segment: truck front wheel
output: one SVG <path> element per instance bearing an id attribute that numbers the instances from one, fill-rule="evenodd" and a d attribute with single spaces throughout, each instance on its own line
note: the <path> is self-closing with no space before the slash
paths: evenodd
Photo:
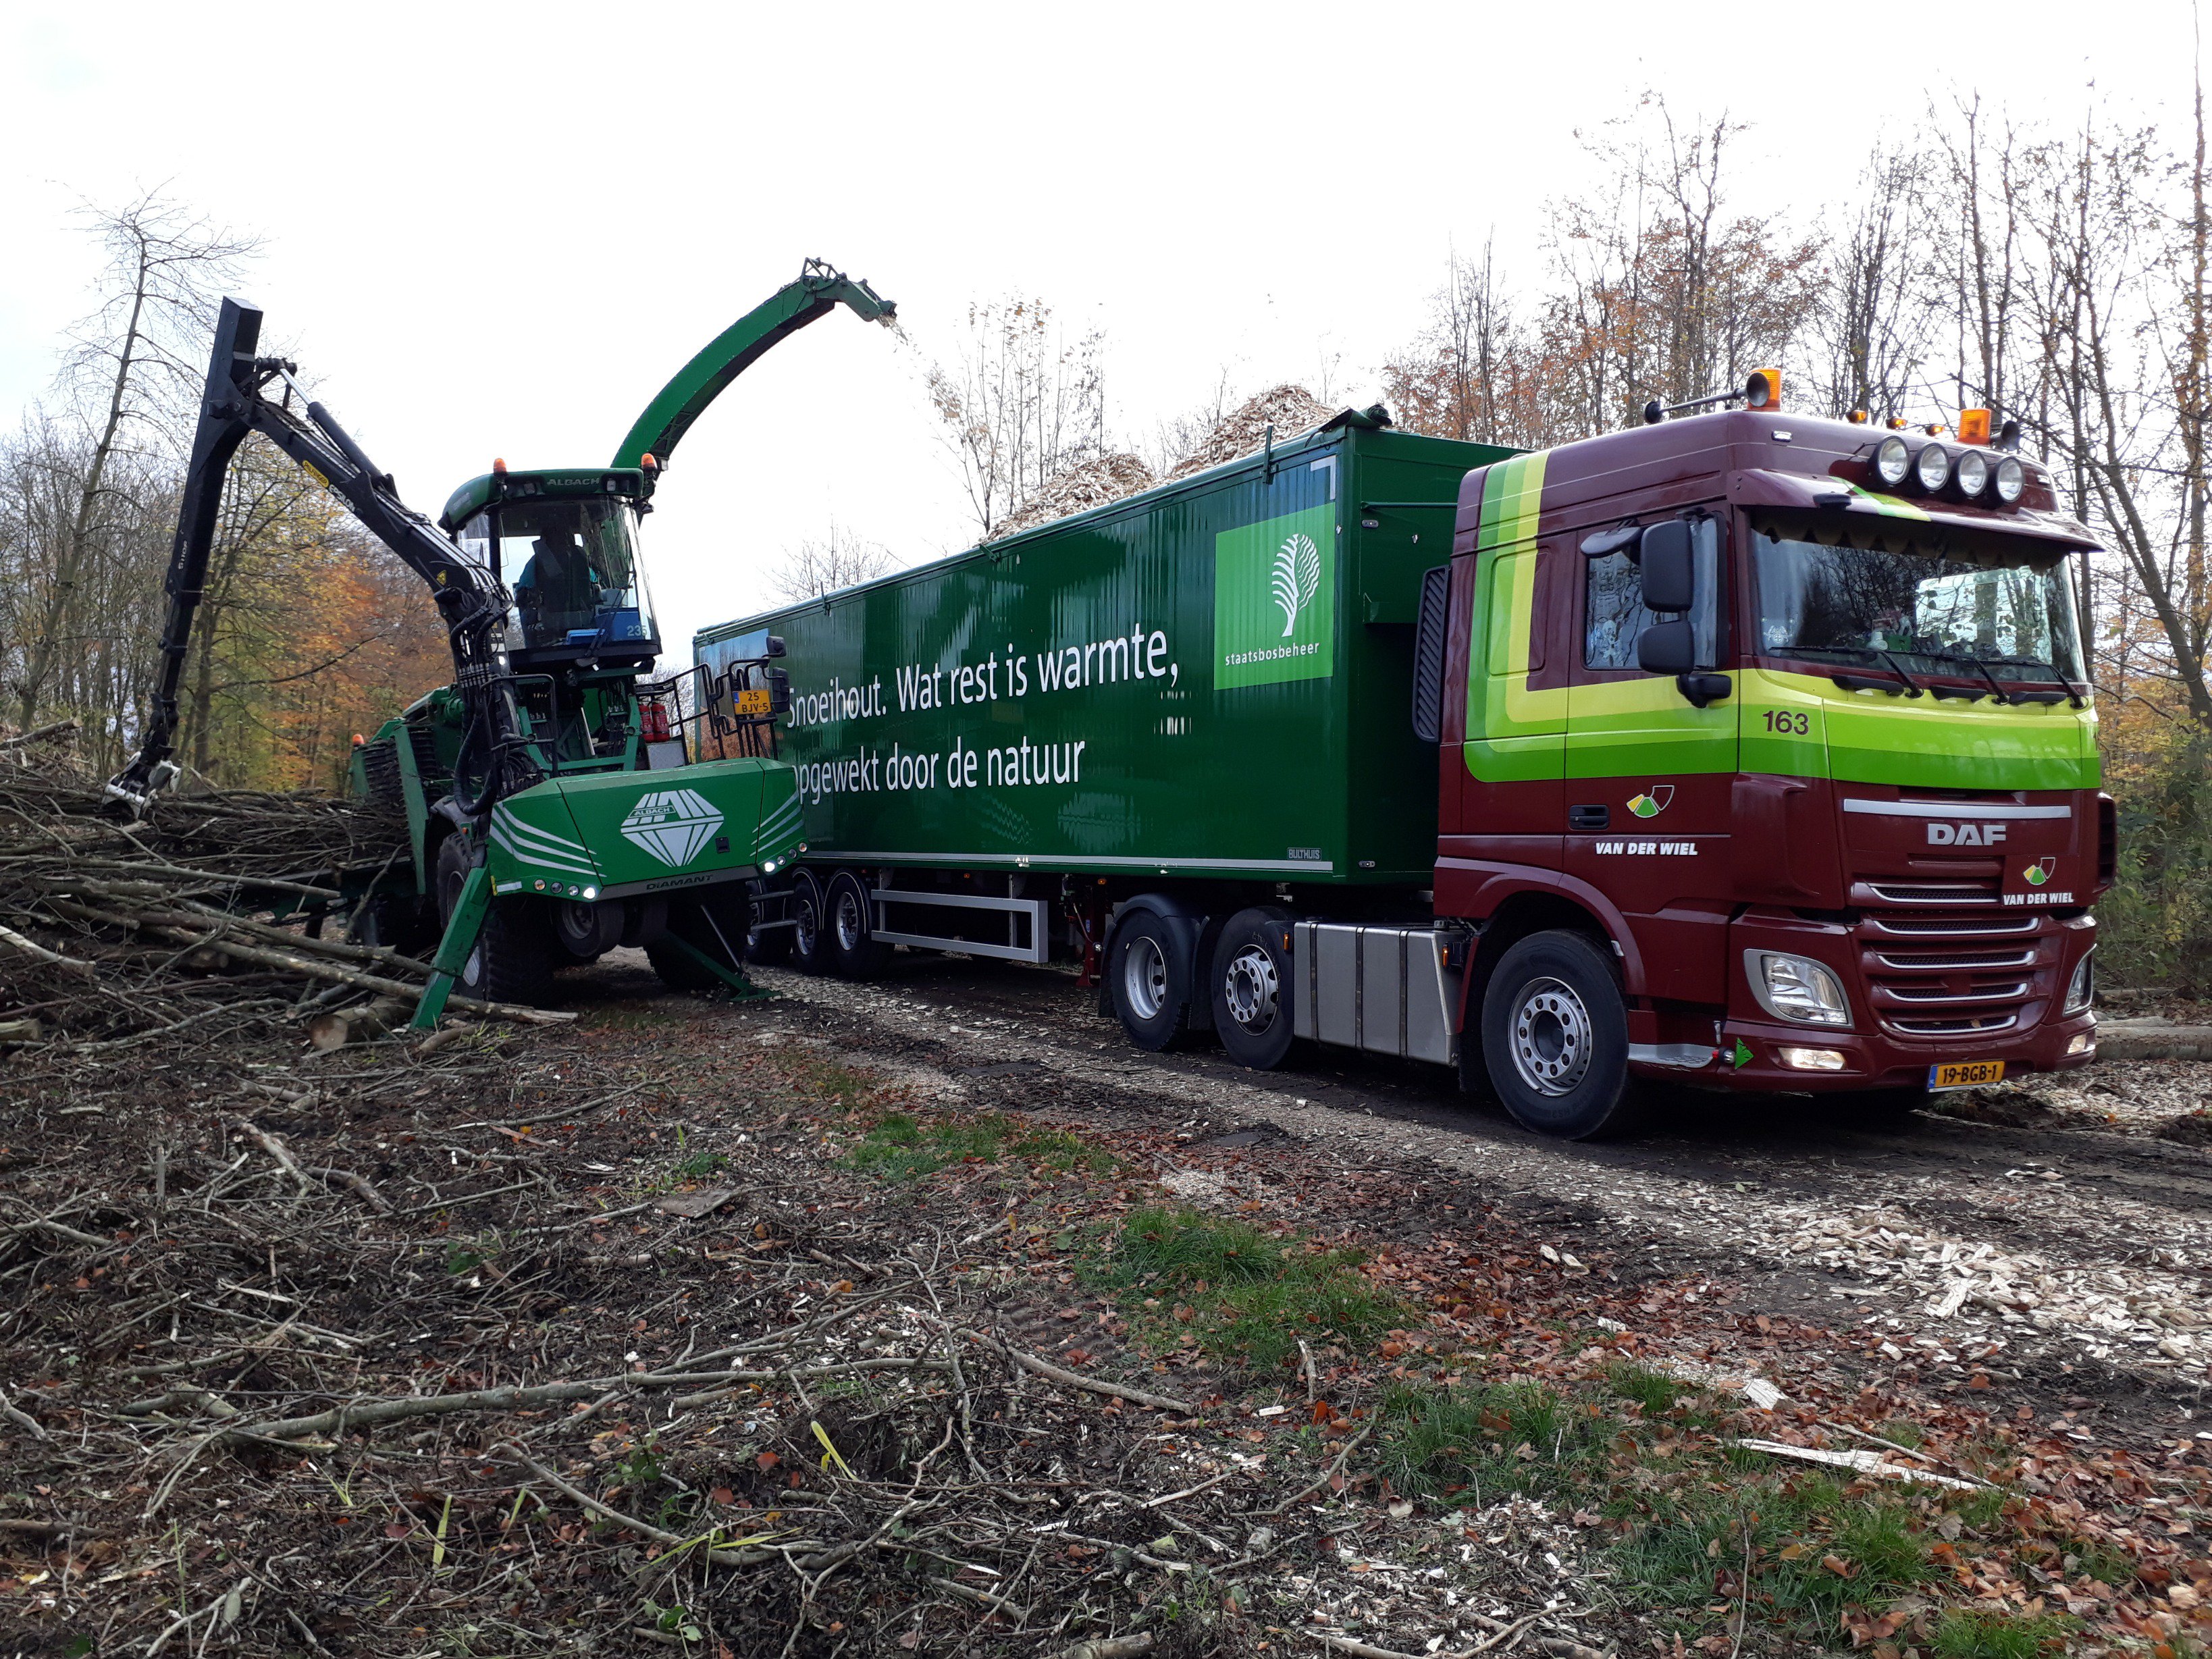
<path id="1" fill-rule="evenodd" d="M 1107 981 L 1115 1013 L 1133 1043 L 1149 1051 L 1162 1052 L 1173 1047 L 1185 1033 L 1191 996 L 1192 963 L 1175 931 L 1164 918 L 1149 910 L 1130 914 L 1115 931 L 1109 958 Z"/>
<path id="2" fill-rule="evenodd" d="M 1485 1060 L 1493 1087 L 1510 1115 L 1524 1127 L 1541 1134 L 1579 1140 L 1626 1129 L 1634 1101 L 1627 1066 L 1627 1025 L 1626 1003 L 1613 970 L 1598 945 L 1579 933 L 1555 929 L 1530 935 L 1510 947 L 1490 975 L 1482 1007 L 1481 1034 Z"/>
<path id="3" fill-rule="evenodd" d="M 1213 956 L 1211 991 L 1215 1028 L 1230 1058 L 1253 1069 L 1272 1069 L 1281 1064 L 1291 1049 L 1293 1029 L 1291 956 L 1284 941 L 1289 927 L 1285 913 L 1274 908 L 1255 907 L 1236 913 L 1224 927 Z"/>

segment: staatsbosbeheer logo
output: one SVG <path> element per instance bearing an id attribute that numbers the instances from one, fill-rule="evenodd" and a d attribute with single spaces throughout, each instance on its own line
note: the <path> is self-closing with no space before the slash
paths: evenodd
<path id="1" fill-rule="evenodd" d="M 1219 532 L 1215 538 L 1214 592 L 1214 684 L 1216 690 L 1329 678 L 1334 670 L 1337 507 L 1326 503 Z"/>
<path id="2" fill-rule="evenodd" d="M 640 799 L 619 827 L 624 837 L 666 866 L 675 869 L 689 862 L 723 822 L 723 815 L 696 791 L 684 789 L 648 792 Z"/>

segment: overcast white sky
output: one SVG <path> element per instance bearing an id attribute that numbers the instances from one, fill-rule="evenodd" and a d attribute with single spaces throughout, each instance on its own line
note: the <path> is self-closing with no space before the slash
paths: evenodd
<path id="1" fill-rule="evenodd" d="M 1449 252 L 1495 234 L 1502 264 L 1533 268 L 1542 203 L 1590 179 L 1574 136 L 1657 88 L 1683 114 L 1727 110 L 1750 121 L 1736 200 L 1817 228 L 1878 135 L 1926 132 L 1928 97 L 1976 89 L 2024 119 L 2069 119 L 2100 90 L 2181 134 L 2188 116 L 2191 9 L 2171 0 L 2063 6 L 1683 4 L 989 5 L 507 5 L 10 3 L 0 29 L 0 418 L 49 392 L 64 329 L 85 311 L 97 258 L 70 211 L 158 185 L 268 244 L 246 290 L 316 376 L 325 400 L 424 511 L 499 454 L 517 466 L 599 464 L 670 374 L 817 253 L 895 299 L 919 351 L 840 312 L 787 342 L 748 372 L 688 436 L 647 528 L 665 641 L 683 658 L 692 628 L 758 607 L 777 551 L 836 519 L 915 562 L 969 544 L 964 500 L 921 391 L 921 352 L 948 350 L 968 301 L 1020 290 L 1109 333 L 1109 394 L 1125 431 L 1200 403 L 1225 363 L 1243 392 L 1341 364 L 1334 390 L 1344 402 L 1372 400 L 1375 365 L 1415 330 Z"/>

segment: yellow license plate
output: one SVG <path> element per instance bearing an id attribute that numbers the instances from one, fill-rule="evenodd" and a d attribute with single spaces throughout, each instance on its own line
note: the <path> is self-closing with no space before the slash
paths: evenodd
<path id="1" fill-rule="evenodd" d="M 736 712 L 740 716 L 766 716 L 771 713 L 771 693 L 768 688 L 755 688 L 739 691 L 736 700 Z"/>
<path id="2" fill-rule="evenodd" d="M 1938 1064 L 1929 1067 L 1928 1087 L 1932 1091 L 1978 1087 L 1994 1084 L 2002 1080 L 2005 1062 L 1984 1060 Z"/>

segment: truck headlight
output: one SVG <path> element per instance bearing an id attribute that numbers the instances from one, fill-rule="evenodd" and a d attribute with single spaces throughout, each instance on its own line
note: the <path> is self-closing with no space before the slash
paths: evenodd
<path id="1" fill-rule="evenodd" d="M 2068 987 L 2062 1011 L 2063 1015 L 2071 1015 L 2087 1010 L 2093 1001 L 2094 994 L 2094 949 L 2083 956 L 2075 969 Z"/>
<path id="2" fill-rule="evenodd" d="M 1911 470 L 1911 454 L 1909 447 L 1902 438 L 1893 434 L 1884 439 L 1875 450 L 1872 464 L 1873 472 L 1884 488 L 1895 489 L 1904 483 Z"/>
<path id="3" fill-rule="evenodd" d="M 2016 503 L 2024 493 L 2025 474 L 2023 464 L 2016 457 L 2007 456 L 1998 459 L 1994 471 L 1994 488 L 1997 500 L 2008 506 Z"/>
<path id="4" fill-rule="evenodd" d="M 1747 975 L 1754 994 L 1764 1009 L 1774 1018 L 1792 1023 L 1846 1027 L 1850 1023 L 1850 1008 L 1838 979 L 1826 966 L 1802 956 L 1754 949 L 1746 951 Z"/>

